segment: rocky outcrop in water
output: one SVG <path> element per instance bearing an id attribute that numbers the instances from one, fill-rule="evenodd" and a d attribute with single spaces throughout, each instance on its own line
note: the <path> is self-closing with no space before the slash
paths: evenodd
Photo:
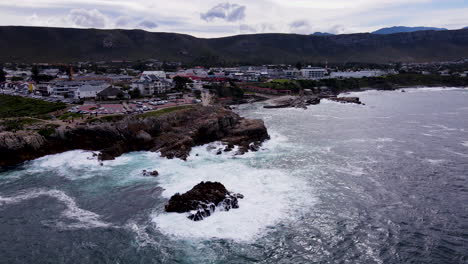
<path id="1" fill-rule="evenodd" d="M 287 107 L 300 108 L 307 109 L 307 106 L 312 105 L 316 105 L 320 103 L 321 99 L 319 97 L 311 95 L 305 95 L 301 96 L 293 96 L 285 97 L 284 99 L 276 100 L 274 104 L 272 105 L 267 105 L 263 107 L 272 109 L 275 108 L 289 108 Z"/>
<path id="2" fill-rule="evenodd" d="M 189 212 L 188 218 L 194 221 L 200 221 L 214 213 L 216 210 L 227 211 L 239 208 L 238 199 L 242 199 L 243 195 L 239 194 L 235 194 L 228 192 L 224 185 L 218 182 L 201 182 L 194 187 L 189 191 L 183 194 L 177 193 L 171 197 L 168 203 L 165 207 L 166 212 L 184 213 Z"/>
<path id="3" fill-rule="evenodd" d="M 252 146 L 258 146 L 265 140 L 269 138 L 266 128 L 262 120 L 251 120 L 242 118 L 235 113 L 222 107 L 204 107 L 199 106 L 171 113 L 156 117 L 139 118 L 132 115 L 119 121 L 82 124 L 72 128 L 60 128 L 44 136 L 35 131 L 5 132 L 0 132 L 0 166 L 9 166 L 50 154 L 54 154 L 76 149 L 100 151 L 99 158 L 103 160 L 109 160 L 131 151 L 150 151 L 161 152 L 162 157 L 186 159 L 193 146 L 201 145 L 216 141 L 221 141 L 227 144 L 238 145 L 240 154 L 253 150 Z"/>
<path id="4" fill-rule="evenodd" d="M 337 102 L 344 103 L 362 104 L 362 103 L 358 97 L 331 97 L 327 99 Z"/>
<path id="5" fill-rule="evenodd" d="M 321 103 L 321 99 L 328 99 L 337 102 L 346 103 L 363 104 L 358 97 L 347 97 L 325 96 L 304 95 L 302 96 L 297 96 L 295 97 L 291 96 L 280 99 L 274 101 L 275 104 L 263 106 L 268 109 L 281 108 L 289 108 L 289 107 L 306 109 L 310 105 L 316 105 Z"/>

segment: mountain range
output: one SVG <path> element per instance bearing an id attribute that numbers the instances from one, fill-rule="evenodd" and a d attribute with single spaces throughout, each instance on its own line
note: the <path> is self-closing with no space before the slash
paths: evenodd
<path id="1" fill-rule="evenodd" d="M 445 28 L 429 27 L 413 27 L 399 26 L 396 26 L 392 27 L 382 28 L 373 32 L 370 33 L 375 34 L 387 34 L 404 33 L 422 31 L 432 30 L 437 31 L 442 31 L 449 30 Z M 311 35 L 320 36 L 324 36 L 335 35 L 335 34 L 324 32 L 316 32 Z M 468 28 L 468 27 L 466 27 L 462 29 L 464 29 Z"/>
<path id="2" fill-rule="evenodd" d="M 372 34 L 387 34 L 404 33 L 420 31 L 431 30 L 438 31 L 442 31 L 449 30 L 445 28 L 427 27 L 410 27 L 400 26 L 397 26 L 393 27 L 383 28 L 376 31 L 372 32 Z"/>
<path id="3" fill-rule="evenodd" d="M 365 33 L 356 34 L 319 36 L 291 34 L 257 34 L 208 39 L 173 33 L 154 33 L 141 30 L 110 30 L 34 27 L 0 26 L 0 62 L 45 62 L 54 63 L 84 61 L 135 60 L 152 58 L 164 61 L 178 61 L 193 65 L 264 64 L 274 63 L 323 62 L 328 61 L 334 63 L 356 62 L 377 63 L 400 62 L 423 62 L 455 60 L 468 57 L 468 30 L 422 31 L 384 35 Z"/>

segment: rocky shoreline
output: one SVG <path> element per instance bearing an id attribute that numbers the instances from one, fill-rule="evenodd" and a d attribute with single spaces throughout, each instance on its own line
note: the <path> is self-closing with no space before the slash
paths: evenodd
<path id="1" fill-rule="evenodd" d="M 300 108 L 307 109 L 308 106 L 313 105 L 319 105 L 322 99 L 326 99 L 337 102 L 344 103 L 363 104 L 358 97 L 347 97 L 327 96 L 305 95 L 300 96 L 286 96 L 275 99 L 270 102 L 271 103 L 263 107 L 267 109 L 286 108 Z"/>
<path id="2" fill-rule="evenodd" d="M 72 128 L 57 128 L 48 135 L 42 135 L 35 131 L 0 132 L 0 167 L 11 166 L 47 155 L 60 153 L 71 150 L 78 149 L 94 151 L 100 151 L 99 160 L 111 160 L 127 152 L 136 151 L 148 151 L 161 152 L 161 156 L 169 158 L 179 158 L 185 160 L 194 146 L 201 145 L 220 140 L 228 145 L 240 146 L 238 152 L 242 154 L 250 150 L 256 150 L 263 141 L 269 138 L 267 130 L 262 120 L 252 120 L 243 118 L 232 111 L 219 106 L 204 107 L 200 106 L 190 108 L 170 113 L 157 117 L 138 118 L 130 116 L 118 121 L 104 121 L 100 123 L 82 124 Z"/>

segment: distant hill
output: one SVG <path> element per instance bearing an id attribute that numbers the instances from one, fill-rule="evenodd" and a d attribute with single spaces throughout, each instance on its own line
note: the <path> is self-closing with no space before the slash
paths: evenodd
<path id="1" fill-rule="evenodd" d="M 310 35 L 319 36 L 330 36 L 335 35 L 335 34 L 324 32 L 316 32 Z"/>
<path id="2" fill-rule="evenodd" d="M 400 26 L 396 26 L 394 27 L 383 28 L 376 31 L 372 32 L 372 34 L 386 34 L 405 33 L 431 30 L 438 31 L 442 31 L 449 30 L 445 28 L 427 27 L 408 27 Z"/>
<path id="3" fill-rule="evenodd" d="M 360 34 L 321 36 L 290 34 L 252 34 L 210 39 L 204 39 L 182 34 L 168 33 L 153 33 L 140 30 L 111 30 L 2 26 L 0 30 L 0 62 L 60 62 L 126 60 L 134 61 L 140 59 L 154 58 L 163 61 L 178 61 L 193 65 L 254 64 L 312 62 L 323 62 L 327 60 L 331 63 L 356 62 L 382 63 L 395 62 L 412 62 L 445 61 L 468 57 L 468 30 L 423 31 L 385 35 L 364 33 Z"/>

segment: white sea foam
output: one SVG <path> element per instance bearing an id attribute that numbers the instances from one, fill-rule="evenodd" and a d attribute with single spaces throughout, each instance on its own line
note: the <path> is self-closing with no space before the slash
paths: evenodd
<path id="1" fill-rule="evenodd" d="M 100 162 L 94 152 L 81 150 L 74 150 L 58 154 L 49 155 L 30 162 L 27 167 L 27 170 L 31 172 L 56 171 L 58 174 L 71 179 L 78 178 L 87 178 L 95 176 L 95 172 L 110 170 L 113 166 L 117 166 L 125 164 L 131 159 L 126 156 L 122 156 L 115 159 L 115 160 Z M 83 170 L 87 172 L 83 174 Z"/>
<path id="2" fill-rule="evenodd" d="M 308 186 L 304 180 L 291 176 L 280 170 L 254 167 L 247 164 L 252 160 L 224 154 L 220 156 L 205 150 L 206 146 L 194 148 L 193 153 L 197 153 L 189 158 L 187 162 L 176 160 L 160 160 L 159 168 L 163 171 L 173 172 L 159 178 L 160 186 L 164 188 L 163 196 L 169 198 L 177 192 L 183 193 L 189 190 L 195 185 L 202 181 L 217 181 L 223 183 L 229 191 L 243 194 L 245 198 L 239 201 L 240 208 L 225 212 L 217 212 L 202 221 L 196 222 L 189 220 L 186 214 L 168 213 L 154 213 L 152 219 L 156 227 L 163 233 L 172 237 L 186 239 L 209 239 L 213 238 L 228 239 L 239 241 L 249 241 L 277 227 L 278 223 L 295 215 L 295 211 L 304 206 L 303 201 L 307 200 L 307 205 L 313 205 L 314 198 Z M 266 143 L 266 147 L 275 147 L 275 143 Z M 260 167 L 269 167 L 266 163 Z"/>
<path id="3" fill-rule="evenodd" d="M 464 88 L 450 87 L 422 87 L 420 88 L 409 88 L 405 89 L 405 91 L 410 92 L 432 92 L 449 91 L 466 91 L 468 90 Z"/>
<path id="4" fill-rule="evenodd" d="M 56 222 L 57 226 L 63 229 L 85 229 L 94 228 L 109 227 L 110 224 L 100 220 L 100 216 L 96 213 L 79 208 L 74 199 L 66 194 L 65 192 L 58 190 L 32 189 L 29 189 L 15 196 L 5 197 L 0 196 L 0 206 L 12 204 L 20 203 L 26 200 L 35 199 L 42 196 L 47 196 L 55 198 L 66 206 L 66 209 L 62 212 L 61 216 L 73 221 L 72 223 L 60 221 Z"/>
<path id="5" fill-rule="evenodd" d="M 465 141 L 461 143 L 463 146 L 468 147 L 468 141 Z"/>
<path id="6" fill-rule="evenodd" d="M 346 142 L 355 142 L 362 143 L 369 142 L 382 143 L 386 143 L 395 142 L 396 140 L 392 138 L 389 138 L 383 137 L 381 138 L 357 138 L 346 140 Z"/>
<path id="7" fill-rule="evenodd" d="M 425 159 L 425 161 L 433 165 L 438 165 L 446 162 L 446 160 L 442 159 Z"/>

